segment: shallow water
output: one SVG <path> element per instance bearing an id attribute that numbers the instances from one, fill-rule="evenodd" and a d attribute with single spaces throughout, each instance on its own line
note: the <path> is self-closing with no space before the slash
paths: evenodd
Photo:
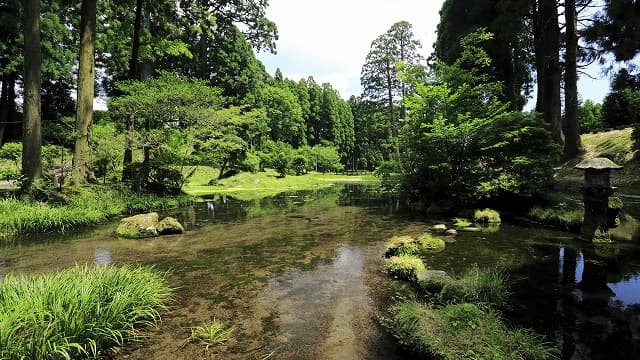
<path id="1" fill-rule="evenodd" d="M 378 324 L 378 318 L 395 295 L 411 293 L 406 285 L 388 278 L 381 272 L 386 239 L 393 235 L 420 233 L 436 221 L 398 212 L 399 202 L 350 186 L 340 186 L 332 190 L 291 194 L 249 203 L 219 197 L 172 213 L 187 224 L 187 234 L 144 240 L 117 239 L 111 236 L 117 221 L 89 231 L 21 240 L 0 249 L 0 274 L 49 272 L 79 263 L 116 264 L 132 263 L 154 265 L 159 269 L 171 271 L 170 283 L 177 288 L 172 309 L 163 316 L 163 325 L 140 344 L 122 348 L 115 358 L 124 359 L 391 359 L 408 358 Z M 462 233 L 444 251 L 426 256 L 425 261 L 429 268 L 444 270 L 452 274 L 463 274 L 474 262 L 483 267 L 505 267 L 512 281 L 512 307 L 505 314 L 513 325 L 530 327 L 542 333 L 560 349 L 564 359 L 640 359 L 640 247 L 630 242 L 597 249 L 575 241 L 570 234 L 520 225 L 504 224 L 480 233 Z M 201 347 L 191 344 L 179 349 L 180 345 L 189 335 L 189 327 L 209 324 L 214 319 L 228 323 L 234 330 L 232 340 L 206 354 Z"/>

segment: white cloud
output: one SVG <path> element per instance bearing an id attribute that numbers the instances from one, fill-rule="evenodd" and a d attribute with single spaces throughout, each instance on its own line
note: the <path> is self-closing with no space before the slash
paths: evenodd
<path id="1" fill-rule="evenodd" d="M 279 66 L 284 76 L 295 80 L 312 75 L 318 83 L 329 82 L 338 90 L 343 98 L 360 94 L 361 90 L 359 76 L 371 43 L 376 37 L 388 30 L 394 22 L 405 20 L 413 24 L 415 36 L 422 42 L 424 57 L 430 55 L 436 36 L 435 31 L 439 18 L 439 12 L 442 1 L 390 0 L 331 0 L 319 1 L 271 0 L 266 16 L 277 24 L 279 33 L 278 55 L 262 53 L 258 55 L 272 75 Z"/>
<path id="2" fill-rule="evenodd" d="M 321 1 L 299 0 L 270 0 L 266 16 L 277 24 L 279 33 L 277 44 L 278 53 L 274 55 L 265 53 L 258 54 L 258 58 L 265 64 L 268 72 L 273 74 L 278 66 L 285 77 L 296 80 L 313 76 L 318 83 L 329 82 L 338 90 L 343 98 L 361 94 L 360 73 L 371 43 L 374 39 L 388 30 L 394 22 L 405 20 L 412 24 L 416 38 L 422 42 L 422 55 L 427 57 L 432 53 L 442 0 L 427 1 L 413 0 L 327 0 Z M 608 79 L 593 80 L 582 76 L 579 85 L 579 90 L 583 99 L 592 99 L 600 102 L 608 90 Z M 597 77 L 603 76 L 592 66 L 588 72 Z M 529 102 L 535 102 L 535 98 Z"/>

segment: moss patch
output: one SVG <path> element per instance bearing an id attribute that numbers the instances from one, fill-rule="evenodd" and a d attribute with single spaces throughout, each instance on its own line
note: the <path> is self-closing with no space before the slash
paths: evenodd
<path id="1" fill-rule="evenodd" d="M 409 236 L 394 236 L 388 241 L 385 253 L 385 257 L 397 256 L 406 255 L 419 255 L 419 250 L 418 245 L 413 237 Z"/>
<path id="2" fill-rule="evenodd" d="M 445 242 L 443 239 L 432 236 L 432 234 L 427 232 L 428 233 L 424 233 L 417 238 L 417 243 L 420 250 L 424 251 L 439 250 L 443 250 L 445 247 Z"/>

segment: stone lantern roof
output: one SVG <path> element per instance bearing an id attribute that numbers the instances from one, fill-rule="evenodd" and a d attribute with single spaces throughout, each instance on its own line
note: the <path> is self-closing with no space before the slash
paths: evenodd
<path id="1" fill-rule="evenodd" d="M 624 167 L 614 163 L 614 162 L 607 158 L 601 157 L 588 159 L 583 160 L 575 166 L 576 169 L 585 170 L 593 170 L 597 171 L 610 170 L 616 170 L 621 169 Z"/>

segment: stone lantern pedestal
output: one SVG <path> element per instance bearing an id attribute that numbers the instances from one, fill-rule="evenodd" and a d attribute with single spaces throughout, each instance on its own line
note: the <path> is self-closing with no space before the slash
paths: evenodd
<path id="1" fill-rule="evenodd" d="M 581 229 L 581 234 L 586 240 L 593 241 L 601 241 L 604 235 L 608 240 L 608 231 L 611 221 L 608 217 L 609 197 L 613 194 L 613 189 L 610 185 L 610 171 L 624 168 L 614 163 L 610 160 L 606 158 L 595 158 L 584 160 L 574 167 L 585 171 L 585 181 L 583 189 L 583 195 L 585 211 L 583 223 Z"/>

